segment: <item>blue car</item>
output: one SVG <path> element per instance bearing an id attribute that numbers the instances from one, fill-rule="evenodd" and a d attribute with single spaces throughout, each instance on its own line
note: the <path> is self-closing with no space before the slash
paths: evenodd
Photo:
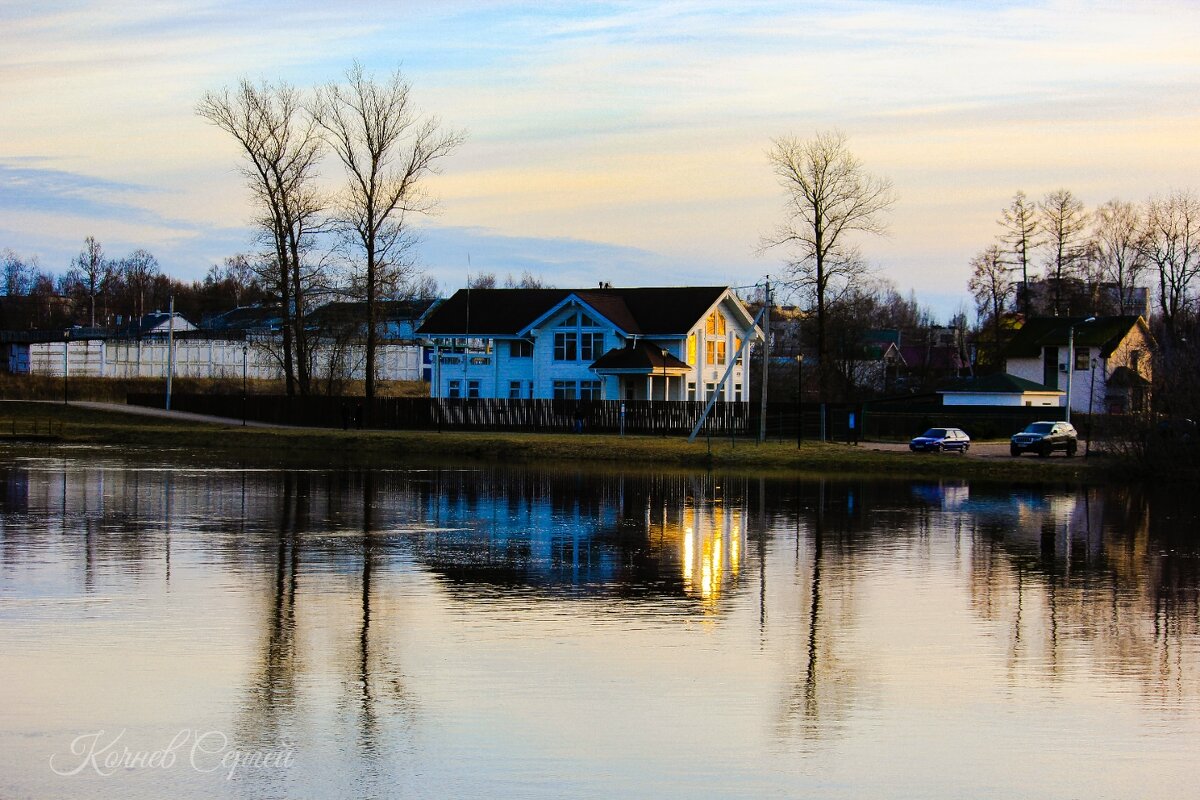
<path id="1" fill-rule="evenodd" d="M 957 428 L 932 428 L 910 441 L 910 450 L 917 452 L 939 452 L 956 450 L 962 453 L 968 452 L 970 445 L 970 438 L 965 432 Z"/>

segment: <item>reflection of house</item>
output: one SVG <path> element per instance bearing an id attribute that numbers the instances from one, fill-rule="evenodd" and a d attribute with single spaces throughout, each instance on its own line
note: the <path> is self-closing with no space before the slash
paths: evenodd
<path id="1" fill-rule="evenodd" d="M 1054 389 L 1066 389 L 1070 376 L 1072 392 L 1071 408 L 1082 413 L 1091 410 L 1118 413 L 1147 410 L 1152 376 L 1152 356 L 1157 346 L 1143 317 L 1122 317 L 1099 317 L 1086 321 L 1077 317 L 1043 317 L 1030 319 L 1015 334 L 1004 352 L 1006 373 Z M 1073 325 L 1075 353 L 1068 354 L 1068 342 Z"/>
<path id="2" fill-rule="evenodd" d="M 723 287 L 620 288 L 592 289 L 477 289 L 460 291 L 430 312 L 416 333 L 434 341 L 432 388 L 433 397 L 702 400 L 714 395 L 727 370 L 733 369 L 718 398 L 732 403 L 748 400 L 748 374 L 741 348 L 745 339 L 759 335 L 748 312 L 731 289 Z"/>

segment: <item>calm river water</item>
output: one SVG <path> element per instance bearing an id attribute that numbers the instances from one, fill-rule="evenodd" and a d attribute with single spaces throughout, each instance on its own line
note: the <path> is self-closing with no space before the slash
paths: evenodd
<path id="1" fill-rule="evenodd" d="M 1193 773 L 1200 742 L 1200 543 L 1196 499 L 1124 489 L 1054 488 L 895 481 L 783 480 L 696 474 L 479 468 L 294 470 L 196 466 L 183 454 L 136 461 L 110 450 L 0 450 L 0 796 L 7 798 L 546 797 L 1132 798 L 1200 796 Z"/>

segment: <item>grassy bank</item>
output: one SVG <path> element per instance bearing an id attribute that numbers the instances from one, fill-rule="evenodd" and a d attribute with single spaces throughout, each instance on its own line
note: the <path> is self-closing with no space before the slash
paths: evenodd
<path id="1" fill-rule="evenodd" d="M 839 444 L 807 442 L 798 449 L 795 443 L 716 440 L 688 444 L 683 437 L 536 434 L 475 432 L 347 431 L 333 429 L 247 428 L 144 417 L 47 403 L 10 402 L 0 404 L 0 440 L 11 437 L 11 432 L 52 431 L 62 444 L 116 446 L 126 449 L 179 453 L 207 462 L 236 460 L 240 463 L 328 465 L 354 464 L 384 466 L 448 460 L 533 464 L 572 463 L 676 467 L 703 469 L 926 478 L 956 478 L 1032 482 L 1068 482 L 1103 479 L 1103 472 L 1076 459 L 977 460 L 953 456 L 927 456 L 877 450 L 866 444 L 855 447 Z"/>

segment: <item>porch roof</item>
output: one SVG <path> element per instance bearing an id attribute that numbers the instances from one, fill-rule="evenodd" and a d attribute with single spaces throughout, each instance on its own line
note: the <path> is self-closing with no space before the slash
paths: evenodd
<path id="1" fill-rule="evenodd" d="M 604 354 L 591 365 L 591 369 L 599 373 L 661 374 L 665 371 L 668 375 L 679 374 L 690 370 L 690 366 L 685 362 L 668 353 L 664 353 L 663 349 L 642 340 L 630 347 L 615 348 Z"/>

